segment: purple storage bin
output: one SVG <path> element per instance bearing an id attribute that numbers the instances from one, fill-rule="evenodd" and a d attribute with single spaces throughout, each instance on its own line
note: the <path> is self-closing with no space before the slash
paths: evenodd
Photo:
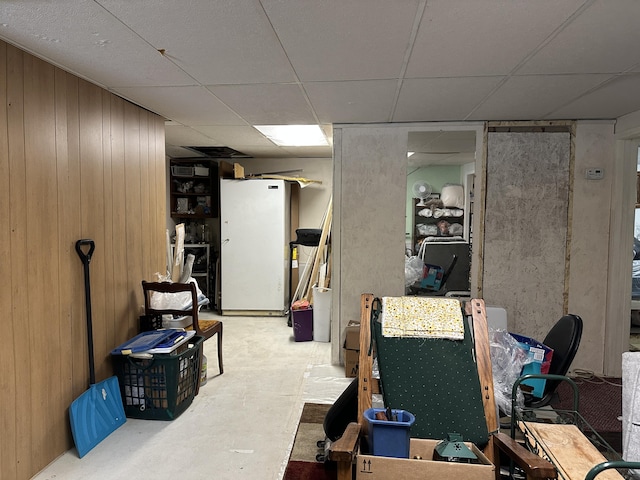
<path id="1" fill-rule="evenodd" d="M 313 310 L 311 306 L 310 308 L 297 310 L 292 310 L 292 322 L 294 334 L 294 338 L 296 342 L 307 341 L 313 341 Z"/>

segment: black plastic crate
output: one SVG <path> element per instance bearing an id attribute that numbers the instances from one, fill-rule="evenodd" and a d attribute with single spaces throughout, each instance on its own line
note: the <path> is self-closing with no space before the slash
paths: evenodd
<path id="1" fill-rule="evenodd" d="M 131 418 L 161 420 L 174 420 L 189 407 L 198 391 L 200 376 L 200 366 L 204 337 L 196 335 L 172 354 L 152 354 L 150 358 L 142 358 L 130 355 L 112 355 L 114 371 L 118 378 L 125 412 L 126 416 Z"/>
<path id="2" fill-rule="evenodd" d="M 139 331 L 142 332 L 161 329 L 163 328 L 163 324 L 162 315 L 141 315 L 139 318 Z"/>

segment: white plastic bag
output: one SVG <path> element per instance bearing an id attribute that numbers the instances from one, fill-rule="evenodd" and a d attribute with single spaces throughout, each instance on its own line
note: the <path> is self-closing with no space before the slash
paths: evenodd
<path id="1" fill-rule="evenodd" d="M 424 272 L 424 259 L 426 243 L 424 240 L 421 244 L 416 256 L 405 256 L 405 287 L 408 287 L 421 280 L 422 280 Z"/>
<path id="2" fill-rule="evenodd" d="M 423 275 L 424 263 L 418 256 L 405 256 L 405 287 L 408 287 L 421 280 Z"/>
<path id="3" fill-rule="evenodd" d="M 445 207 L 454 208 L 458 208 L 463 209 L 465 205 L 464 188 L 462 185 L 452 184 L 445 184 L 441 190 L 441 199 Z"/>
<path id="4" fill-rule="evenodd" d="M 524 365 L 532 361 L 529 357 L 528 352 L 523 348 L 519 344 L 507 330 L 490 330 L 489 334 L 490 340 L 490 352 L 494 385 L 494 394 L 496 403 L 500 410 L 509 416 L 511 415 L 512 389 L 515 382 L 519 377 Z M 518 389 L 516 399 L 516 404 L 519 408 L 524 406 L 524 397 L 520 389 Z"/>
<path id="5" fill-rule="evenodd" d="M 191 292 L 185 292 L 167 293 L 159 292 L 152 292 L 150 299 L 150 308 L 156 310 L 186 310 L 191 308 L 192 303 Z M 202 292 L 196 280 L 192 277 L 190 277 L 187 282 L 196 284 L 197 297 L 198 305 L 205 305 L 209 303 L 209 301 Z"/>

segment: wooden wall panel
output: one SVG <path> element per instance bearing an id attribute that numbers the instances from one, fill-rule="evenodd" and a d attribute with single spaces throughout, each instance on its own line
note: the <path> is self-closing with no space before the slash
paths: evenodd
<path id="1" fill-rule="evenodd" d="M 68 413 L 69 404 L 88 388 L 87 332 L 85 319 L 83 265 L 74 249 L 78 238 L 92 238 L 97 246 L 90 265 L 96 381 L 113 375 L 109 354 L 111 349 L 137 332 L 142 278 L 150 278 L 164 263 L 165 189 L 164 120 L 91 84 L 0 41 L 0 204 L 9 207 L 0 209 L 0 255 L 5 259 L 4 288 L 0 292 L 0 308 L 7 313 L 1 321 L 6 344 L 0 352 L 0 391 L 2 442 L 0 453 L 0 478 L 28 479 L 72 446 Z"/>
<path id="2" fill-rule="evenodd" d="M 124 331 L 116 331 L 116 344 L 121 343 L 129 337 L 129 314 L 128 297 L 126 220 L 128 216 L 125 199 L 125 167 L 124 144 L 124 100 L 116 97 L 111 97 L 111 133 L 112 137 L 111 148 L 112 194 L 111 201 L 113 213 L 112 234 L 112 250 L 113 254 L 110 260 L 113 264 L 113 282 L 115 321 Z"/>
<path id="3" fill-rule="evenodd" d="M 82 286 L 76 273 L 79 267 L 77 255 L 71 238 L 80 238 L 79 182 L 78 105 L 78 85 L 77 78 L 57 68 L 55 74 L 56 128 L 56 160 L 58 217 L 60 227 L 58 231 L 58 266 L 59 312 L 60 325 L 56 335 L 62 353 L 60 357 L 60 404 L 58 408 L 63 408 L 71 403 L 74 397 L 73 366 L 73 353 L 76 349 L 72 334 L 74 327 L 73 321 L 81 321 L 82 304 L 79 293 Z M 68 422 L 68 416 L 61 417 L 57 415 L 54 429 L 58 435 L 63 435 L 62 445 L 67 445 L 72 441 L 70 431 L 64 427 Z M 78 392 L 83 387 L 84 383 L 77 382 Z"/>
<path id="4" fill-rule="evenodd" d="M 57 249 L 58 229 L 57 206 L 57 192 L 55 170 L 55 136 L 54 67 L 32 56 L 25 56 L 24 69 L 24 112 L 25 158 L 27 188 L 26 215 L 22 221 L 26 221 L 27 241 L 27 279 L 28 317 L 30 328 L 29 342 L 34 358 L 29 375 L 31 385 L 33 466 L 39 470 L 48 463 L 45 459 L 54 453 L 56 448 L 54 436 L 48 435 L 49 425 L 56 412 L 56 397 L 60 396 L 60 391 L 53 388 L 59 382 L 61 353 L 58 342 L 52 341 L 51 332 L 60 322 L 51 322 L 51 311 L 58 311 L 59 296 L 57 255 L 52 255 Z M 50 250 L 48 246 L 53 246 L 55 250 Z"/>
<path id="5" fill-rule="evenodd" d="M 149 153 L 149 120 L 146 112 L 140 112 L 139 119 L 140 125 L 139 132 L 140 136 L 139 143 L 139 162 L 140 182 L 139 186 L 140 196 L 140 220 L 141 236 L 147 231 L 149 232 L 153 231 L 153 224 L 151 221 L 151 200 L 150 191 L 151 187 L 150 178 Z M 143 248 L 141 252 L 141 263 L 143 271 L 148 269 L 151 265 L 150 249 Z M 140 303 L 142 300 L 142 296 L 138 297 Z"/>
<path id="6" fill-rule="evenodd" d="M 11 413 L 15 422 L 15 427 L 12 432 L 16 447 L 14 466 L 16 474 L 15 478 L 27 478 L 34 470 L 32 463 L 32 418 L 30 414 L 32 410 L 32 391 L 30 379 L 31 364 L 37 361 L 25 352 L 32 352 L 29 340 L 32 327 L 28 317 L 27 273 L 28 269 L 27 258 L 28 258 L 26 225 L 27 213 L 26 207 L 27 183 L 25 164 L 24 97 L 24 58 L 26 54 L 12 47 L 7 47 L 7 64 L 8 148 L 10 195 L 9 203 L 11 236 L 10 259 L 10 275 L 11 303 L 2 310 L 10 311 L 13 324 L 13 349 L 12 354 L 16 360 L 13 373 L 16 387 L 15 391 L 16 397 L 15 410 Z M 10 411 L 3 409 L 3 413 Z"/>
<path id="7" fill-rule="evenodd" d="M 127 283 L 129 295 L 128 302 L 130 312 L 139 312 L 140 284 L 143 275 L 142 258 L 143 246 L 141 240 L 142 232 L 141 217 L 141 208 L 142 202 L 140 188 L 141 179 L 140 156 L 140 110 L 127 102 L 124 107 L 125 126 L 124 130 L 125 164 L 125 195 L 127 215 L 125 216 L 126 224 L 126 234 L 127 248 L 126 252 L 127 264 Z M 137 327 L 135 319 L 132 315 L 129 319 L 129 332 L 134 333 Z"/>
<path id="8" fill-rule="evenodd" d="M 75 241 L 82 238 L 81 189 L 81 159 L 80 144 L 79 79 L 67 73 L 65 81 L 67 112 L 67 135 L 66 140 L 68 169 L 65 173 L 67 185 L 60 183 L 59 188 L 66 188 L 69 198 L 69 204 L 64 206 L 60 245 L 62 249 L 69 251 L 66 260 L 69 270 L 69 295 L 63 303 L 71 304 L 71 317 L 68 322 L 70 330 L 66 332 L 71 340 L 72 348 L 68 355 L 71 361 L 71 401 L 84 391 L 87 387 L 88 376 L 86 350 L 86 335 L 84 311 L 84 285 L 81 262 L 75 250 Z"/>
<path id="9" fill-rule="evenodd" d="M 113 192 L 111 130 L 111 107 L 110 94 L 106 91 L 102 91 L 102 142 L 103 164 L 103 181 L 104 195 L 102 203 L 104 219 L 104 239 L 105 265 L 105 278 L 114 278 L 113 245 Z M 107 288 L 104 293 L 105 297 L 104 312 L 106 320 L 103 343 L 109 352 L 113 345 L 118 345 L 123 342 L 117 340 L 115 328 L 115 293 L 113 288 Z M 108 368 L 103 374 L 108 375 Z"/>
<path id="10" fill-rule="evenodd" d="M 10 204 L 10 173 L 8 135 L 7 54 L 6 44 L 0 43 L 0 205 L 5 206 Z M 0 352 L 0 402 L 4 410 L 16 411 L 16 396 L 15 359 L 12 349 L 2 348 Z M 11 230 L 10 225 L 10 210 L 6 208 L 0 208 L 0 259 L 10 259 Z M 13 443 L 7 445 L 0 449 L 0 471 L 9 478 L 16 478 L 17 474 L 15 462 L 17 445 Z M 10 262 L 4 261 L 2 270 L 5 288 L 0 289 L 0 305 L 11 305 L 11 293 L 10 284 L 11 276 L 8 270 Z M 3 415 L 0 420 L 0 427 L 4 435 L 8 434 L 9 438 L 15 438 L 16 426 L 14 417 Z M 0 325 L 6 338 L 13 339 L 15 334 L 15 328 L 10 316 L 6 314 L 0 317 Z"/>
<path id="11" fill-rule="evenodd" d="M 79 86 L 80 157 L 80 178 L 81 194 L 80 198 L 81 214 L 81 237 L 91 239 L 95 242 L 95 250 L 90 263 L 90 284 L 94 356 L 96 367 L 96 380 L 98 381 L 108 376 L 105 363 L 108 359 L 106 346 L 104 342 L 106 329 L 105 304 L 105 292 L 106 286 L 105 265 L 108 254 L 105 250 L 104 203 L 105 196 L 103 179 L 104 175 L 102 144 L 102 92 L 100 88 L 81 79 Z M 82 329 L 85 338 L 83 349 L 86 353 L 87 333 L 86 327 Z M 85 354 L 85 363 L 88 362 L 88 353 Z M 78 259 L 78 265 L 82 265 Z"/>
<path id="12" fill-rule="evenodd" d="M 166 181 L 167 181 L 167 163 L 166 159 L 164 164 L 159 162 L 154 163 L 155 171 L 155 183 L 156 197 L 154 205 L 154 211 L 156 215 L 156 227 L 162 234 L 156 239 L 157 243 L 156 247 L 166 252 L 166 239 L 167 221 L 166 217 L 167 189 Z M 155 158 L 165 158 L 165 142 L 164 137 L 165 127 L 163 119 L 159 117 L 154 117 L 155 129 L 155 136 L 154 140 L 155 146 Z M 167 270 L 166 259 L 166 254 L 164 259 L 157 264 L 157 271 L 162 274 L 165 274 Z M 165 205 L 165 208 L 156 208 L 161 204 Z"/>

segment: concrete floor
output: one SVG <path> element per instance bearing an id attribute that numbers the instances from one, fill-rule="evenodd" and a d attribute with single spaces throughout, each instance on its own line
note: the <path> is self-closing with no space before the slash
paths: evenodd
<path id="1" fill-rule="evenodd" d="M 218 375 L 216 338 L 205 341 L 204 352 L 208 359 L 208 380 L 187 410 L 174 421 L 159 421 L 130 419 L 80 460 L 74 448 L 64 454 L 33 478 L 37 480 L 78 480 L 82 479 L 119 480 L 129 478 L 233 480 L 238 479 L 266 480 L 283 478 L 304 402 L 332 403 L 349 383 L 342 367 L 330 365 L 330 344 L 318 342 L 294 342 L 292 331 L 283 317 L 221 317 L 224 324 L 223 347 L 224 375 Z M 202 318 L 215 318 L 210 313 Z"/>

